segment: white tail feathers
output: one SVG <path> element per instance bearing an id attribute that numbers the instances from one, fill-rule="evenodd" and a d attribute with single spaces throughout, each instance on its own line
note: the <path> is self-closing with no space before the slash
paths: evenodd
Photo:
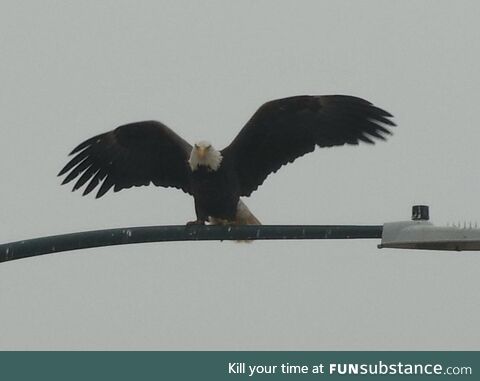
<path id="1" fill-rule="evenodd" d="M 260 221 L 254 216 L 248 208 L 242 201 L 243 200 L 239 200 L 237 207 L 237 212 L 236 216 L 235 223 L 241 225 L 261 225 Z"/>
<path id="2" fill-rule="evenodd" d="M 255 217 L 244 203 L 240 200 L 239 201 L 237 207 L 237 212 L 235 222 L 235 224 L 242 225 L 261 225 L 260 221 Z M 251 240 L 238 240 L 237 243 L 249 243 L 254 242 Z"/>
<path id="3" fill-rule="evenodd" d="M 261 225 L 261 222 L 255 217 L 244 203 L 240 199 L 237 205 L 237 212 L 234 221 L 228 221 L 210 217 L 208 221 L 212 224 L 219 224 L 224 225 L 228 224 L 243 225 Z M 236 242 L 248 243 L 253 242 L 250 240 L 237 240 Z"/>

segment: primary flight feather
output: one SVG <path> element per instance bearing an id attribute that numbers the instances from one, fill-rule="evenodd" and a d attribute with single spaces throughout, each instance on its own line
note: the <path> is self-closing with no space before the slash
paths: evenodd
<path id="1" fill-rule="evenodd" d="M 203 224 L 207 222 L 218 223 L 260 224 L 240 199 L 241 196 L 248 196 L 264 182 L 268 175 L 275 172 L 282 166 L 314 150 L 316 146 L 329 147 L 362 142 L 373 144 L 375 140 L 383 140 L 391 133 L 388 128 L 395 126 L 391 114 L 358 97 L 339 95 L 309 96 L 304 95 L 274 100 L 263 104 L 245 125 L 229 146 L 219 151 L 203 140 L 192 146 L 164 124 L 156 121 L 137 122 L 120 126 L 112 131 L 95 136 L 82 143 L 71 152 L 72 158 L 58 175 L 66 175 L 62 185 L 76 179 L 73 191 L 85 185 L 83 196 L 98 188 L 96 198 L 101 197 L 112 188 L 115 192 L 129 187 L 153 184 L 158 186 L 178 188 L 194 197 L 197 219 L 191 223 Z"/>

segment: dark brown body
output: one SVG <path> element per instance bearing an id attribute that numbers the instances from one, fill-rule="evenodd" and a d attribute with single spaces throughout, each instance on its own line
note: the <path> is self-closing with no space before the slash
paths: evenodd
<path id="1" fill-rule="evenodd" d="M 191 180 L 192 182 L 191 187 L 195 203 L 195 208 L 198 221 L 207 221 L 209 217 L 231 221 L 235 221 L 240 194 L 236 191 L 238 188 L 236 176 L 230 171 L 226 170 L 221 164 L 217 171 L 210 170 L 203 166 L 199 166 L 192 174 Z"/>

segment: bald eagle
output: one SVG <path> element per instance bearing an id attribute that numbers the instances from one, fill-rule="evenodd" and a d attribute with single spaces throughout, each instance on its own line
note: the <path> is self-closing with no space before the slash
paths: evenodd
<path id="1" fill-rule="evenodd" d="M 113 130 L 93 137 L 80 144 L 70 153 L 73 157 L 60 172 L 58 176 L 67 175 L 61 184 L 65 184 L 79 177 L 72 190 L 76 190 L 87 184 L 82 195 L 86 195 L 99 186 L 96 198 L 102 196 L 113 187 L 114 192 L 134 186 L 143 186 L 152 183 L 157 186 L 178 188 L 194 197 L 196 219 L 186 224 L 224 223 L 253 224 L 260 223 L 241 200 L 242 196 L 250 196 L 265 180 L 269 174 L 274 173 L 283 166 L 319 147 L 330 147 L 348 144 L 355 145 L 361 142 L 373 144 L 375 139 L 385 140 L 386 135 L 392 134 L 388 128 L 395 126 L 391 114 L 358 97 L 343 95 L 308 96 L 304 95 L 274 100 L 263 104 L 254 114 L 231 143 L 222 150 L 217 150 L 208 141 L 201 141 L 192 146 L 165 125 L 157 121 L 141 121 L 120 126 Z"/>

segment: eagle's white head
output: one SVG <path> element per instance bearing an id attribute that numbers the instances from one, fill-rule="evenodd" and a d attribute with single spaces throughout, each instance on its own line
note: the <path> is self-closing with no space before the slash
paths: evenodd
<path id="1" fill-rule="evenodd" d="M 220 167 L 220 164 L 223 158 L 220 152 L 213 148 L 209 142 L 205 141 L 200 141 L 195 144 L 191 152 L 190 157 L 188 161 L 191 169 L 194 171 L 200 166 L 203 166 L 210 170 L 215 171 Z"/>

